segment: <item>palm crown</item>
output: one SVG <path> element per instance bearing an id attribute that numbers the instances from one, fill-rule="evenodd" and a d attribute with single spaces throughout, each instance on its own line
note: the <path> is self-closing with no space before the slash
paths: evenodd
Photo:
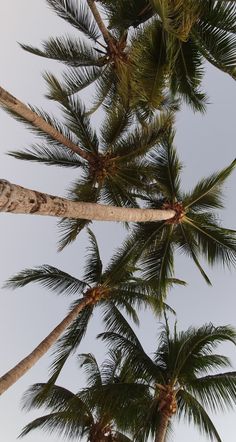
<path id="1" fill-rule="evenodd" d="M 37 111 L 41 115 L 70 140 L 80 147 L 83 157 L 59 143 L 42 131 L 34 128 L 37 134 L 43 139 L 43 143 L 38 143 L 22 151 L 13 151 L 8 154 L 18 159 L 43 163 L 43 164 L 78 169 L 82 172 L 70 188 L 67 196 L 75 201 L 100 202 L 117 206 L 138 207 L 135 194 L 144 192 L 148 185 L 153 180 L 152 168 L 145 157 L 147 152 L 159 144 L 166 130 L 171 126 L 173 119 L 171 112 L 165 112 L 155 116 L 148 127 L 133 126 L 131 114 L 120 105 L 107 110 L 104 120 L 101 125 L 99 134 L 93 129 L 89 118 L 86 114 L 84 106 L 78 98 L 61 97 L 59 101 L 63 114 L 64 119 L 62 124 L 45 113 Z M 70 242 L 74 240 L 82 228 L 87 225 L 89 221 L 67 219 L 60 222 L 61 238 L 59 247 L 61 249 Z M 55 82 L 55 87 L 61 90 L 59 84 Z M 28 121 L 24 121 L 28 125 Z"/>
<path id="2" fill-rule="evenodd" d="M 117 331 L 125 333 L 130 327 L 127 321 L 120 311 L 121 308 L 137 325 L 139 322 L 136 310 L 138 307 L 149 305 L 155 314 L 160 315 L 162 311 L 163 306 L 157 292 L 157 286 L 156 282 L 149 283 L 133 276 L 131 267 L 118 265 L 113 258 L 104 271 L 96 239 L 93 233 L 89 230 L 90 245 L 88 251 L 83 280 L 78 279 L 54 267 L 48 265 L 44 265 L 37 268 L 23 270 L 8 280 L 5 286 L 10 288 L 23 287 L 30 283 L 37 283 L 59 294 L 80 296 L 72 303 L 71 312 L 85 300 L 87 300 L 86 304 L 67 327 L 65 332 L 57 342 L 54 352 L 55 357 L 51 369 L 52 375 L 51 382 L 57 378 L 63 366 L 70 355 L 75 352 L 86 332 L 88 324 L 93 314 L 95 307 L 101 307 L 103 320 L 107 327 L 113 325 L 117 327 Z M 184 281 L 176 279 L 171 279 L 167 282 L 170 286 L 175 283 L 185 285 Z M 168 309 L 172 310 L 169 306 L 164 305 Z"/>
<path id="3" fill-rule="evenodd" d="M 60 386 L 54 385 L 47 389 L 47 384 L 35 384 L 24 394 L 24 408 L 28 409 L 45 407 L 50 413 L 34 420 L 27 425 L 21 433 L 21 437 L 36 429 L 43 429 L 52 432 L 56 432 L 68 438 L 77 439 L 83 438 L 91 442 L 110 442 L 114 441 L 121 442 L 131 442 L 131 440 L 117 429 L 112 418 L 109 413 L 105 414 L 103 410 L 93 404 L 88 398 L 85 401 L 82 392 L 74 393 Z M 83 354 L 79 355 L 80 366 L 84 368 L 87 376 L 87 389 L 91 389 L 115 382 L 118 374 L 119 378 L 125 379 L 119 369 L 120 362 L 121 358 L 119 352 L 110 352 L 110 357 L 100 369 L 95 358 L 92 354 Z"/>
<path id="4" fill-rule="evenodd" d="M 224 370 L 232 365 L 228 358 L 214 352 L 217 345 L 224 342 L 231 341 L 234 345 L 236 341 L 235 329 L 228 326 L 221 326 L 215 327 L 211 324 L 207 324 L 199 328 L 190 327 L 185 331 L 179 332 L 175 329 L 172 336 L 168 324 L 165 325 L 160 333 L 159 340 L 153 359 L 146 353 L 135 334 L 131 332 L 128 338 L 113 331 L 102 333 L 102 338 L 118 351 L 122 351 L 126 367 L 135 379 L 135 381 L 126 380 L 115 385 L 108 385 L 104 388 L 94 388 L 94 400 L 105 406 L 110 403 L 110 413 L 114 415 L 122 428 L 130 429 L 135 441 L 145 441 L 151 435 L 156 442 L 164 442 L 173 416 L 186 419 L 212 440 L 222 441 L 206 410 L 208 409 L 214 412 L 230 407 L 236 403 L 236 371 L 219 373 L 220 368 Z"/>
<path id="5" fill-rule="evenodd" d="M 206 99 L 205 95 L 200 89 L 204 72 L 204 59 L 221 70 L 236 78 L 236 65 L 235 14 L 236 8 L 235 3 L 230 1 L 190 0 L 134 0 L 130 1 L 124 0 L 115 2 L 110 0 L 101 0 L 107 11 L 111 28 L 116 27 L 123 32 L 132 26 L 138 29 L 132 56 L 137 88 L 141 91 L 148 102 L 151 98 L 152 90 L 166 81 L 172 93 L 179 95 L 196 110 L 204 110 Z"/>
<path id="6" fill-rule="evenodd" d="M 160 289 L 165 287 L 165 280 L 173 274 L 174 268 L 174 250 L 184 253 L 192 259 L 207 282 L 210 282 L 199 261 L 200 253 L 204 256 L 210 265 L 220 263 L 228 265 L 236 263 L 236 242 L 235 231 L 221 227 L 214 210 L 223 208 L 222 193 L 222 185 L 235 167 L 236 161 L 232 162 L 229 166 L 214 174 L 200 181 L 191 192 L 185 193 L 180 190 L 180 172 L 182 167 L 173 144 L 173 131 L 165 140 L 159 150 L 150 152 L 150 161 L 155 171 L 155 181 L 150 188 L 150 196 L 146 198 L 147 206 L 152 208 L 173 209 L 176 213 L 175 217 L 165 221 L 136 225 L 120 250 L 119 261 L 139 260 L 145 278 L 149 280 L 157 277 L 159 279 Z"/>

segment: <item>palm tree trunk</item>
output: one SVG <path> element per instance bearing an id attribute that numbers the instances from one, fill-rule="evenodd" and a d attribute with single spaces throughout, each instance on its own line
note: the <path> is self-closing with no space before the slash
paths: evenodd
<path id="1" fill-rule="evenodd" d="M 87 3 L 99 28 L 103 36 L 103 37 L 109 48 L 110 49 L 114 49 L 114 45 L 113 38 L 108 30 L 105 25 L 95 3 L 95 0 L 87 0 Z"/>
<path id="2" fill-rule="evenodd" d="M 5 212 L 23 214 L 30 214 L 68 218 L 107 221 L 130 222 L 151 222 L 171 219 L 175 214 L 175 210 L 142 209 L 100 205 L 102 204 L 83 202 L 76 202 L 63 198 L 43 193 L 16 185 L 4 180 L 0 180 L 0 211 Z"/>
<path id="3" fill-rule="evenodd" d="M 86 152 L 58 131 L 35 112 L 33 111 L 27 106 L 9 93 L 4 89 L 0 86 L 0 105 L 26 120 L 32 125 L 40 129 L 49 135 L 54 139 L 71 150 L 76 153 L 84 159 L 88 161 L 93 160 L 93 156 Z"/>
<path id="4" fill-rule="evenodd" d="M 74 307 L 71 311 L 52 331 L 29 355 L 24 358 L 16 365 L 10 370 L 2 376 L 0 378 L 0 395 L 6 391 L 10 387 L 28 371 L 32 367 L 36 364 L 36 363 L 52 346 L 66 329 L 76 318 L 78 315 L 85 307 L 93 302 L 91 299 L 85 298 L 82 302 Z"/>
<path id="5" fill-rule="evenodd" d="M 156 431 L 155 440 L 155 442 L 165 442 L 166 438 L 166 434 L 168 426 L 169 420 L 169 415 L 166 413 L 162 413 L 160 423 Z"/>

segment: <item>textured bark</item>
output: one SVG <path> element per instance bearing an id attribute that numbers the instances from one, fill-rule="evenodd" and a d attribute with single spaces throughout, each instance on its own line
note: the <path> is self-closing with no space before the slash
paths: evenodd
<path id="1" fill-rule="evenodd" d="M 87 161 L 90 161 L 94 158 L 90 154 L 86 152 L 67 138 L 48 123 L 40 116 L 23 103 L 9 93 L 0 86 L 0 105 L 12 111 L 19 116 L 23 117 L 25 119 L 33 125 L 49 135 L 54 139 L 80 156 Z"/>
<path id="2" fill-rule="evenodd" d="M 166 438 L 166 434 L 168 426 L 169 420 L 169 415 L 165 413 L 162 413 L 162 414 L 159 427 L 158 428 L 156 431 L 155 440 L 155 442 L 165 442 Z"/>
<path id="3" fill-rule="evenodd" d="M 85 298 L 82 302 L 73 309 L 53 330 L 33 351 L 10 370 L 0 377 L 0 395 L 6 391 L 10 387 L 28 371 L 32 367 L 36 364 L 36 363 L 52 346 L 66 329 L 76 318 L 81 311 L 88 305 L 91 304 L 91 300 Z"/>
<path id="4" fill-rule="evenodd" d="M 29 214 L 60 217 L 65 218 L 123 222 L 151 222 L 172 219 L 175 215 L 175 210 L 142 209 L 117 207 L 115 206 L 108 206 L 95 203 L 77 202 L 71 201 L 66 199 L 32 190 L 10 183 L 4 180 L 0 180 L 0 211 L 5 212 L 23 214 Z"/>

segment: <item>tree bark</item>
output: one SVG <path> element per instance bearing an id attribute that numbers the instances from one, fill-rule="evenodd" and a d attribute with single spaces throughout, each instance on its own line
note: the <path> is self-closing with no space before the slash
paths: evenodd
<path id="1" fill-rule="evenodd" d="M 66 329 L 76 318 L 81 311 L 88 305 L 92 303 L 91 299 L 85 298 L 82 302 L 73 309 L 52 331 L 29 355 L 24 358 L 16 365 L 10 370 L 0 377 L 0 395 L 6 391 L 10 387 L 27 372 L 30 368 L 34 366 L 39 359 L 48 351 Z"/>
<path id="2" fill-rule="evenodd" d="M 90 154 L 86 152 L 58 131 L 35 112 L 4 89 L 0 86 L 0 105 L 14 112 L 14 113 L 28 121 L 29 123 L 38 128 L 49 135 L 54 139 L 80 156 L 87 161 L 92 161 L 90 160 L 94 158 Z"/>
<path id="3" fill-rule="evenodd" d="M 162 414 L 159 427 L 157 428 L 155 438 L 155 442 L 165 442 L 166 438 L 166 434 L 168 426 L 169 420 L 169 415 L 166 413 L 162 413 Z"/>
<path id="4" fill-rule="evenodd" d="M 63 198 L 43 193 L 16 185 L 4 180 L 0 180 L 0 212 L 16 213 L 21 214 L 29 214 L 60 217 L 64 218 L 81 219 L 107 221 L 130 222 L 152 222 L 166 220 L 170 219 L 175 216 L 175 210 L 164 210 L 120 207 L 102 205 L 102 204 L 83 202 L 76 202 Z"/>

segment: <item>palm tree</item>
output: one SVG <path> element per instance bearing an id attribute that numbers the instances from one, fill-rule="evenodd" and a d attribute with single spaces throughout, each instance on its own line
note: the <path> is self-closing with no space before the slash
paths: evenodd
<path id="1" fill-rule="evenodd" d="M 9 154 L 18 159 L 80 170 L 80 177 L 72 184 L 67 196 L 73 201 L 83 201 L 92 203 L 103 202 L 110 205 L 130 207 L 139 207 L 133 193 L 143 193 L 153 179 L 152 169 L 145 158 L 146 153 L 159 144 L 163 135 L 173 122 L 173 115 L 168 112 L 163 113 L 153 119 L 148 127 L 133 127 L 131 115 L 121 105 L 107 110 L 99 136 L 93 129 L 83 106 L 79 99 L 63 97 L 59 101 L 65 120 L 61 123 L 51 118 L 54 127 L 67 129 L 67 140 L 73 140 L 73 144 L 79 147 L 83 155 L 76 151 L 72 151 L 64 142 L 55 143 L 55 138 L 49 139 L 47 132 L 40 129 L 39 135 L 43 138 L 43 142 L 23 151 L 14 151 Z M 62 233 L 60 249 L 77 237 L 78 232 L 89 223 L 83 220 L 67 220 L 60 221 L 60 229 Z M 46 113 L 44 120 L 48 120 Z M 25 119 L 27 126 L 29 120 Z M 58 83 L 56 87 L 60 89 Z"/>
<path id="2" fill-rule="evenodd" d="M 38 283 L 58 294 L 79 296 L 72 304 L 69 313 L 49 335 L 28 355 L 24 358 L 14 367 L 0 378 L 0 395 L 22 376 L 57 342 L 54 352 L 55 358 L 52 367 L 52 376 L 51 381 L 55 381 L 68 357 L 76 350 L 86 332 L 88 323 L 92 316 L 95 307 L 102 307 L 104 324 L 116 324 L 118 331 L 125 331 L 129 326 L 118 308 L 122 308 L 134 322 L 138 323 L 138 318 L 135 308 L 144 305 L 149 305 L 157 315 L 161 313 L 163 306 L 156 290 L 157 285 L 155 282 L 149 283 L 133 276 L 131 267 L 119 265 L 112 260 L 104 271 L 103 268 L 96 239 L 93 233 L 89 231 L 90 246 L 88 250 L 83 281 L 50 265 L 44 265 L 36 268 L 23 270 L 8 280 L 5 286 L 10 288 L 23 287 L 30 283 Z M 170 279 L 169 286 L 175 283 L 186 284 L 178 279 Z"/>
<path id="3" fill-rule="evenodd" d="M 111 416 L 92 403 L 89 399 L 85 400 L 83 396 L 83 392 L 74 393 L 60 386 L 54 385 L 49 388 L 47 384 L 35 384 L 24 394 L 24 403 L 23 408 L 29 409 L 44 407 L 51 412 L 44 416 L 38 418 L 29 423 L 23 430 L 20 436 L 24 436 L 33 430 L 38 429 L 43 429 L 52 432 L 58 432 L 59 435 L 64 436 L 69 439 L 79 439 L 83 438 L 90 442 L 131 442 L 130 438 L 118 430 Z M 122 375 L 119 368 L 121 358 L 119 352 L 110 352 L 110 357 L 100 368 L 95 358 L 92 354 L 83 354 L 79 355 L 80 367 L 84 368 L 87 378 L 87 390 L 116 382 L 117 376 L 121 379 Z"/>
<path id="4" fill-rule="evenodd" d="M 96 94 L 91 111 L 95 111 L 104 100 L 108 103 L 117 91 L 122 89 L 124 101 L 128 101 L 128 96 L 127 92 L 129 88 L 127 80 L 127 73 L 129 69 L 129 65 L 127 51 L 127 32 L 121 33 L 117 30 L 108 30 L 102 18 L 94 0 L 88 0 L 79 2 L 72 0 L 47 0 L 48 5 L 55 11 L 57 15 L 66 21 L 83 34 L 83 39 L 70 36 L 65 36 L 53 38 L 43 42 L 43 50 L 27 45 L 20 45 L 26 50 L 34 54 L 44 57 L 61 61 L 71 68 L 64 74 L 64 78 L 68 95 L 77 92 L 78 92 L 95 82 Z"/>
<path id="5" fill-rule="evenodd" d="M 236 62 L 235 15 L 236 9 L 235 2 L 230 1 L 192 0 L 123 0 L 116 2 L 109 0 L 100 0 L 107 12 L 111 29 L 118 28 L 121 32 L 130 31 L 130 27 L 138 28 L 134 39 L 131 58 L 134 74 L 133 79 L 136 83 L 138 89 L 143 95 L 143 102 L 152 102 L 152 96 L 153 92 L 161 82 L 166 83 L 172 93 L 181 97 L 196 110 L 204 111 L 206 102 L 206 95 L 200 90 L 204 71 L 204 60 L 236 79 Z"/>
<path id="6" fill-rule="evenodd" d="M 102 338 L 117 351 L 121 351 L 126 365 L 135 378 L 135 382 L 121 382 L 116 385 L 94 388 L 93 400 L 97 400 L 101 407 L 105 404 L 110 404 L 110 413 L 114 416 L 121 428 L 129 428 L 135 441 L 147 441 L 150 435 L 155 442 L 164 442 L 174 417 L 182 418 L 195 425 L 200 431 L 212 440 L 223 442 L 206 410 L 217 412 L 232 407 L 236 402 L 236 371 L 225 372 L 226 368 L 231 367 L 229 359 L 225 356 L 214 352 L 217 345 L 228 341 L 236 344 L 236 330 L 229 326 L 214 326 L 210 323 L 198 328 L 190 327 L 185 331 L 177 332 L 176 327 L 172 336 L 167 322 L 159 336 L 159 341 L 153 359 L 146 353 L 133 331 L 128 337 L 111 331 L 101 334 Z M 225 371 L 219 374 L 220 369 Z"/>
<path id="7" fill-rule="evenodd" d="M 221 227 L 219 220 L 214 210 L 223 208 L 222 189 L 224 182 L 232 172 L 236 165 L 236 159 L 227 167 L 198 182 L 194 189 L 190 192 L 182 192 L 180 185 L 180 174 L 182 167 L 173 144 L 173 133 L 167 137 L 159 149 L 150 153 L 150 161 L 155 169 L 155 181 L 150 191 L 150 196 L 145 197 L 148 209 L 171 209 L 175 211 L 175 216 L 168 220 L 164 221 L 140 224 L 135 225 L 120 251 L 119 258 L 123 254 L 125 261 L 129 256 L 132 261 L 138 260 L 143 271 L 144 278 L 148 280 L 157 278 L 164 295 L 165 280 L 173 275 L 174 267 L 174 252 L 177 251 L 185 254 L 191 258 L 209 285 L 210 281 L 199 261 L 200 254 L 212 265 L 219 263 L 229 266 L 236 263 L 236 238 L 235 231 Z"/>

